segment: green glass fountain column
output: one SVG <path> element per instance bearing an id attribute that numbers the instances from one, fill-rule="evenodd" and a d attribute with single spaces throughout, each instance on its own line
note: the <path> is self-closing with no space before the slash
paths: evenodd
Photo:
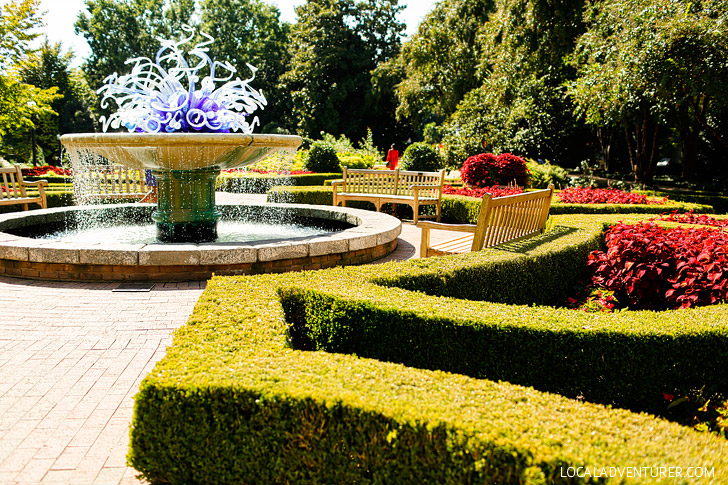
<path id="1" fill-rule="evenodd" d="M 152 218 L 157 224 L 157 238 L 163 242 L 208 242 L 217 240 L 217 224 L 220 214 L 215 207 L 215 182 L 220 170 L 216 169 L 197 169 L 195 170 L 154 170 L 153 173 L 157 180 L 158 202 L 157 210 L 153 213 Z"/>

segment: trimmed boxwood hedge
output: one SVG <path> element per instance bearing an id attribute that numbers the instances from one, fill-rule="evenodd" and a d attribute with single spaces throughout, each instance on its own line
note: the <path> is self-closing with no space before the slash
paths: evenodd
<path id="1" fill-rule="evenodd" d="M 714 466 L 713 483 L 728 483 L 728 442 L 651 416 L 569 398 L 615 404 L 635 409 L 656 409 L 668 388 L 708 386 L 722 392 L 728 391 L 726 305 L 661 313 L 637 312 L 590 314 L 547 306 L 581 275 L 574 269 L 590 249 L 600 245 L 604 224 L 640 216 L 554 216 L 548 233 L 526 242 L 459 256 L 317 271 L 243 277 L 213 277 L 186 326 L 176 331 L 173 346 L 142 383 L 136 399 L 128 461 L 148 479 L 162 483 L 592 483 L 601 480 L 566 476 L 567 467 L 677 467 Z M 624 481 L 651 484 L 655 479 L 644 475 Z M 661 483 L 686 483 L 692 480 L 683 478 L 663 478 Z"/>
<path id="2" fill-rule="evenodd" d="M 322 186 L 326 180 L 342 177 L 340 173 L 320 173 L 282 176 L 271 174 L 262 174 L 248 173 L 244 176 L 234 173 L 222 173 L 217 177 L 216 189 L 227 192 L 238 193 L 256 193 L 263 194 L 273 187 L 278 186 Z"/>
<path id="3" fill-rule="evenodd" d="M 599 204 L 566 204 L 554 199 L 549 214 L 596 214 L 631 213 L 656 214 L 669 213 L 673 211 L 686 212 L 692 210 L 699 213 L 714 213 L 713 207 L 695 203 L 670 201 L 662 205 Z M 271 189 L 268 193 L 267 198 L 268 202 L 280 202 L 306 204 L 331 205 L 333 201 L 333 189 L 329 187 L 285 187 L 279 186 Z M 442 222 L 463 223 L 476 223 L 482 199 L 464 196 L 445 194 L 442 199 Z M 374 205 L 368 202 L 356 205 L 357 201 L 347 202 L 352 207 L 374 210 Z M 400 205 L 397 215 L 412 216 L 411 207 Z"/>

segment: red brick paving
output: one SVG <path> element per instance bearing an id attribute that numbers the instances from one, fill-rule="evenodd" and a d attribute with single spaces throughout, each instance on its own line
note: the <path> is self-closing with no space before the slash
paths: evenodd
<path id="1" fill-rule="evenodd" d="M 112 292 L 118 283 L 42 282 L 0 277 L 0 484 L 62 483 L 67 484 L 138 484 L 135 471 L 127 466 L 125 461 L 134 395 L 141 380 L 164 354 L 173 330 L 184 324 L 205 286 L 205 282 L 157 283 L 152 291 L 134 293 Z M 409 259 L 419 255 L 419 229 L 405 222 L 397 250 L 382 261 Z"/>

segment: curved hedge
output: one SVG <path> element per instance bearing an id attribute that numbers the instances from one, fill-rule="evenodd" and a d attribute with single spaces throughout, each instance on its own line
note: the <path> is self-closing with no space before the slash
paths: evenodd
<path id="1" fill-rule="evenodd" d="M 150 481 L 181 483 L 590 483 L 609 479 L 568 477 L 568 467 L 589 467 L 593 470 L 641 470 L 645 467 L 681 467 L 683 476 L 662 478 L 662 483 L 690 483 L 684 472 L 690 465 L 713 468 L 711 483 L 728 483 L 728 442 L 654 417 L 572 399 L 576 397 L 647 410 L 659 402 L 666 386 L 708 386 L 727 392 L 728 378 L 723 371 L 728 350 L 727 305 L 685 311 L 590 314 L 532 304 L 548 304 L 581 275 L 576 269 L 590 249 L 600 245 L 604 223 L 639 216 L 554 216 L 549 233 L 521 243 L 460 256 L 278 275 L 212 278 L 187 325 L 176 331 L 173 346 L 142 383 L 136 399 L 129 462 Z M 624 477 L 627 483 L 654 483 L 652 476 Z"/>
<path id="2" fill-rule="evenodd" d="M 599 204 L 568 204 L 562 203 L 555 199 L 551 204 L 550 214 L 613 214 L 630 213 L 653 214 L 669 213 L 673 211 L 684 212 L 693 211 L 701 213 L 714 213 L 713 208 L 709 205 L 686 202 L 669 201 L 662 205 Z M 333 201 L 333 189 L 329 187 L 312 187 L 308 186 L 294 187 L 286 187 L 278 186 L 268 191 L 267 201 L 306 204 L 331 205 Z M 442 217 L 444 222 L 463 223 L 476 223 L 482 199 L 464 196 L 447 194 L 442 196 Z M 363 203 L 359 205 L 353 203 L 351 207 L 373 210 L 374 206 L 370 203 Z M 398 207 L 404 213 L 408 210 L 411 217 L 411 209 L 407 207 Z"/>
<path id="3" fill-rule="evenodd" d="M 216 190 L 235 193 L 256 193 L 260 194 L 265 193 L 272 188 L 278 186 L 294 187 L 297 186 L 316 186 L 323 185 L 325 181 L 334 178 L 341 178 L 341 173 L 322 173 L 291 175 L 263 174 L 250 173 L 222 173 L 218 176 L 216 184 Z"/>

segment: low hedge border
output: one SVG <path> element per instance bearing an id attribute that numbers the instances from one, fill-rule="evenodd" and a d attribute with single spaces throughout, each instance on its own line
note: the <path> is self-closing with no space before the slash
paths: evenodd
<path id="1" fill-rule="evenodd" d="M 278 186 L 323 186 L 326 180 L 333 179 L 342 177 L 340 173 L 320 173 L 282 176 L 273 174 L 258 174 L 249 172 L 244 174 L 234 173 L 222 173 L 217 177 L 216 189 L 227 192 L 238 193 L 256 193 L 261 194 L 265 193 L 273 187 Z"/>
<path id="2" fill-rule="evenodd" d="M 713 207 L 707 205 L 694 203 L 669 201 L 662 205 L 599 204 L 566 204 L 554 199 L 549 214 L 622 214 L 629 213 L 656 214 L 669 213 L 674 211 L 683 212 L 693 211 L 697 213 L 714 213 Z M 331 205 L 333 201 L 333 189 L 329 187 L 288 187 L 278 186 L 270 189 L 267 194 L 267 201 L 304 204 Z M 442 202 L 442 217 L 444 222 L 461 223 L 476 223 L 481 203 L 481 199 L 471 197 L 455 195 L 443 195 Z M 353 201 L 351 207 L 374 210 L 373 204 L 366 202 L 357 203 Z M 411 208 L 404 206 L 398 208 L 398 216 L 411 217 Z"/>
<path id="3" fill-rule="evenodd" d="M 435 294 L 452 285 L 477 286 L 507 302 L 548 301 L 554 297 L 536 288 L 523 295 L 510 286 L 524 281 L 500 282 L 500 290 L 486 289 L 509 272 L 539 271 L 529 286 L 560 287 L 559 281 L 577 279 L 564 264 L 599 244 L 605 221 L 616 222 L 617 216 L 554 216 L 551 231 L 525 245 L 495 248 L 467 255 L 321 271 L 247 277 L 213 277 L 186 326 L 176 331 L 172 347 L 144 380 L 136 399 L 129 462 L 150 481 L 185 483 L 587 483 L 610 481 L 605 477 L 567 477 L 566 467 L 615 468 L 714 466 L 712 483 L 728 483 L 728 444 L 723 440 L 647 415 L 571 399 L 580 395 L 588 400 L 608 396 L 629 404 L 652 404 L 663 383 L 678 386 L 708 383 L 726 390 L 726 377 L 721 372 L 728 352 L 727 305 L 691 310 L 689 327 L 684 312 L 589 314 L 558 308 L 462 300 Z M 557 388 L 564 397 L 509 383 L 487 381 L 500 373 L 542 388 Z M 451 283 L 432 283 L 429 295 L 403 288 L 437 281 L 442 276 Z M 653 477 L 641 475 L 623 481 L 653 484 Z M 663 483 L 690 483 L 686 476 L 661 478 Z M 472 376 L 446 372 L 463 370 Z M 629 221 L 640 216 L 618 216 Z"/>

